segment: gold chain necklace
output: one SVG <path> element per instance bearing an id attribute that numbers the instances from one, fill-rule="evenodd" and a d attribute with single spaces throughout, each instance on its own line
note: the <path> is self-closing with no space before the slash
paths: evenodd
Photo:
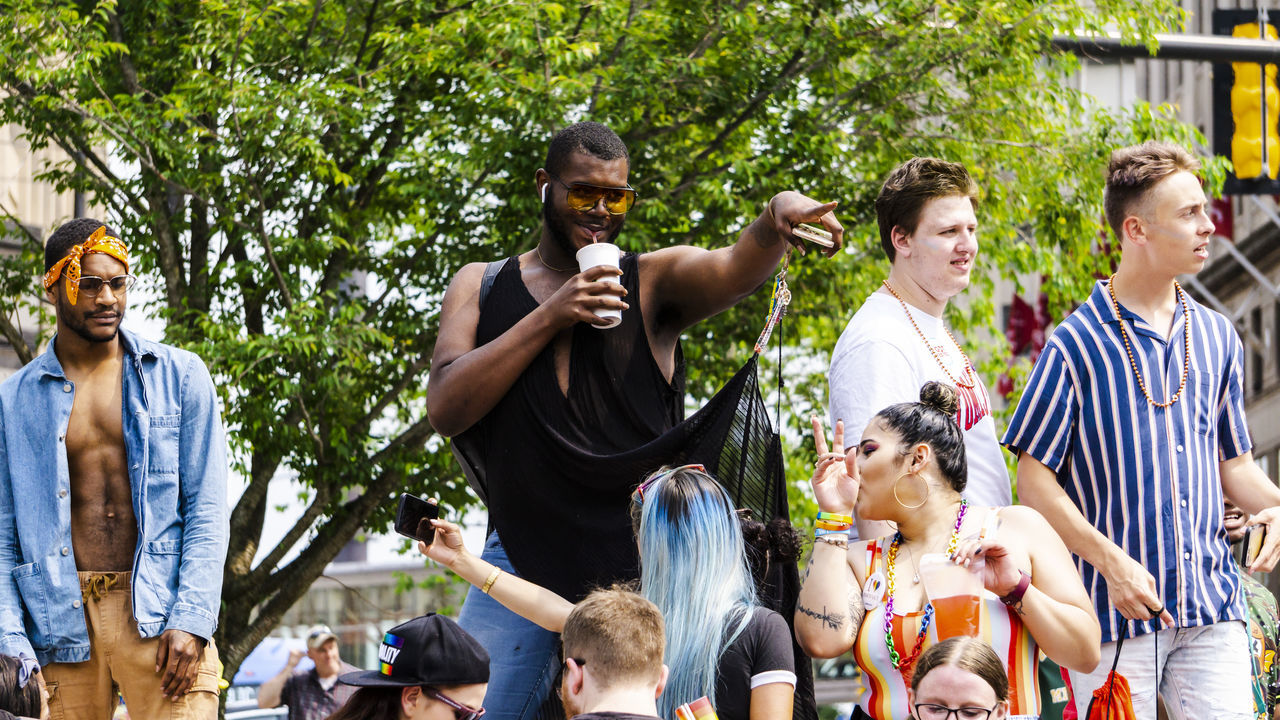
<path id="1" fill-rule="evenodd" d="M 1182 307 L 1184 314 L 1184 361 L 1181 373 L 1179 388 L 1168 401 L 1161 403 L 1154 400 L 1135 361 L 1124 320 L 1121 316 L 1118 302 L 1114 289 L 1114 274 L 1108 279 L 1108 290 L 1113 309 L 1119 322 L 1122 337 L 1131 368 L 1143 393 L 1151 405 L 1161 408 L 1167 408 L 1176 403 L 1184 389 L 1189 372 L 1191 321 L 1184 291 L 1176 280 L 1173 282 L 1178 300 Z"/>
<path id="2" fill-rule="evenodd" d="M 965 368 L 962 374 L 968 378 L 968 383 L 955 377 L 949 370 L 939 355 L 919 327 L 905 302 L 885 279 L 882 284 L 900 303 L 909 321 L 926 347 L 946 376 L 956 385 L 965 389 L 973 389 L 976 385 L 976 375 L 969 358 L 950 331 L 943 324 L 943 330 L 951 340 L 964 360 Z"/>
<path id="3" fill-rule="evenodd" d="M 540 245 L 534 247 L 538 259 L 543 266 L 555 272 L 569 272 L 575 270 L 575 268 L 558 268 L 546 262 L 541 253 L 540 249 Z"/>

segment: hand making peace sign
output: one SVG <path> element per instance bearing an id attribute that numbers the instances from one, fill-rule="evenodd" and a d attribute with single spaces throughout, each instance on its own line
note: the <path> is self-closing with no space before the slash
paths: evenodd
<path id="1" fill-rule="evenodd" d="M 837 421 L 832 438 L 833 447 L 829 449 L 826 442 L 824 427 L 816 415 L 811 417 L 815 447 L 818 456 L 811 482 L 817 503 L 822 511 L 851 516 L 859 493 L 860 479 L 857 464 L 857 446 L 848 455 L 840 451 L 844 446 L 844 427 L 842 421 Z"/>

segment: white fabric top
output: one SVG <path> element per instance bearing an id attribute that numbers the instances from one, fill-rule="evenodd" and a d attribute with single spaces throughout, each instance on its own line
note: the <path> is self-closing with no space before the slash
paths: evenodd
<path id="1" fill-rule="evenodd" d="M 846 449 L 858 444 L 866 425 L 880 410 L 897 403 L 918 401 L 920 389 L 927 381 L 939 381 L 955 386 L 911 325 L 898 300 L 887 293 L 872 293 L 852 317 L 834 349 L 828 374 L 831 425 L 838 419 L 844 420 Z M 963 496 L 976 507 L 998 507 L 1012 504 L 1011 486 L 992 416 L 987 390 L 975 373 L 975 386 L 971 391 L 958 387 L 960 406 L 957 418 L 965 438 L 968 481 Z M 914 321 L 953 376 L 966 380 L 964 356 L 948 336 L 941 319 L 908 305 Z"/>

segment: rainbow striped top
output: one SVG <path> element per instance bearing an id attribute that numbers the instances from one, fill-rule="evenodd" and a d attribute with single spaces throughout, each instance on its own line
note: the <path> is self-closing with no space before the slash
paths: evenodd
<path id="1" fill-rule="evenodd" d="M 1010 684 L 1010 716 L 1039 717 L 1040 703 L 1038 684 L 1038 647 L 1015 611 L 1007 607 L 992 593 L 984 591 L 979 616 L 979 636 L 990 644 L 1005 664 Z M 910 715 L 907 692 L 909 683 L 891 663 L 885 643 L 883 628 L 887 597 L 887 587 L 875 608 L 867 611 L 859 627 L 853 650 L 854 659 L 861 670 L 855 700 L 864 712 L 877 720 L 893 720 Z M 892 629 L 895 647 L 904 659 L 913 652 L 924 611 L 899 614 L 895 607 Z M 867 542 L 867 575 L 877 571 L 886 572 L 884 558 L 891 536 Z M 926 648 L 938 642 L 935 623 L 929 629 L 924 640 Z"/>

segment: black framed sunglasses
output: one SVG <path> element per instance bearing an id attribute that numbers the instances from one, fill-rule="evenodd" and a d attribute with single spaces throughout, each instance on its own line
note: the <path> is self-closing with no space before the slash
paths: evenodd
<path id="1" fill-rule="evenodd" d="M 443 703 L 452 709 L 456 720 L 477 720 L 486 714 L 485 708 L 473 708 L 459 703 L 433 688 L 424 688 L 423 690 L 426 695 Z"/>
<path id="2" fill-rule="evenodd" d="M 562 696 L 563 679 L 567 668 L 568 659 L 572 659 L 580 668 L 585 666 L 587 662 L 585 659 L 573 658 L 563 658 L 553 686 L 556 692 L 558 697 Z"/>
<path id="3" fill-rule="evenodd" d="M 996 708 L 990 708 L 971 706 L 952 708 L 946 706 L 928 703 L 919 703 L 914 705 L 915 717 L 919 720 L 949 720 L 953 715 L 961 720 L 987 720 Z"/>
<path id="4" fill-rule="evenodd" d="M 566 202 L 571 209 L 580 212 L 588 212 L 594 208 L 603 200 L 606 211 L 613 215 L 624 215 L 631 209 L 637 197 L 637 191 L 629 186 L 619 187 L 599 186 L 582 182 L 566 183 L 553 175 L 549 176 L 567 190 Z"/>
<path id="5" fill-rule="evenodd" d="M 109 286 L 114 294 L 120 294 L 128 291 L 136 282 L 137 278 L 131 274 L 121 274 L 108 279 L 97 276 L 81 276 L 77 283 L 79 292 L 89 297 L 94 297 L 101 292 L 104 286 Z"/>

